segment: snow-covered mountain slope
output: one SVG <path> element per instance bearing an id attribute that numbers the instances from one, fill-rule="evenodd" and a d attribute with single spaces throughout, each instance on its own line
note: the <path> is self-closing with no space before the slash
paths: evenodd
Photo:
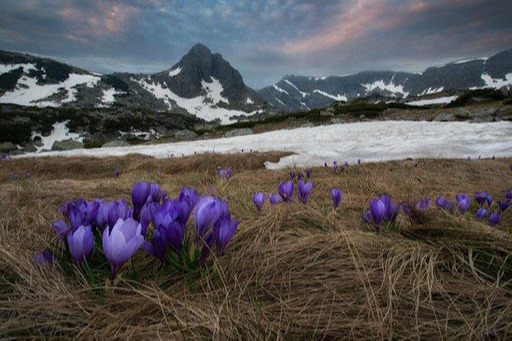
<path id="1" fill-rule="evenodd" d="M 512 122 L 484 123 L 480 124 L 461 122 L 446 122 L 374 121 L 370 122 L 335 125 L 272 131 L 267 133 L 236 137 L 165 144 L 95 149 L 80 149 L 62 152 L 52 152 L 33 154 L 35 156 L 91 156 L 96 157 L 119 156 L 135 153 L 153 156 L 159 158 L 186 156 L 208 152 L 225 153 L 238 153 L 242 151 L 285 151 L 293 154 L 283 158 L 277 163 L 267 163 L 266 167 L 270 169 L 286 168 L 292 166 L 304 167 L 313 166 L 323 166 L 325 161 L 331 164 L 333 160 L 346 161 L 352 164 L 360 157 L 363 162 L 393 160 L 409 158 L 465 158 L 469 156 L 476 158 L 480 156 L 490 158 L 493 154 L 497 157 L 512 157 Z"/>
<path id="2" fill-rule="evenodd" d="M 499 53 L 489 58 L 476 58 L 460 60 L 441 66 L 431 67 L 421 74 L 385 71 L 367 71 L 349 75 L 324 77 L 286 76 L 278 83 L 262 89 L 257 93 L 275 108 L 288 112 L 301 111 L 328 106 L 334 101 L 347 100 L 378 94 L 388 97 L 403 98 L 413 98 L 417 96 L 429 95 L 449 90 L 462 90 L 489 87 L 499 89 L 504 87 L 512 91 L 512 50 L 508 50 Z"/>
<path id="3" fill-rule="evenodd" d="M 160 111 L 186 112 L 208 121 L 218 120 L 222 123 L 232 122 L 237 118 L 260 112 L 263 102 L 255 92 L 245 85 L 239 72 L 232 67 L 220 54 L 213 54 L 206 46 L 198 44 L 191 49 L 180 61 L 168 70 L 154 74 L 140 74 L 116 73 L 109 75 L 99 75 L 51 60 L 22 54 L 0 51 L 0 103 L 10 103 L 28 106 L 53 107 L 63 106 L 86 107 L 105 107 L 115 105 L 130 107 L 142 107 Z"/>

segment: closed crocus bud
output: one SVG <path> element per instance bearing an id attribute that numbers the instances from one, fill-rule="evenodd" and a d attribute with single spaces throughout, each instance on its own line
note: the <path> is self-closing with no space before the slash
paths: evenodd
<path id="1" fill-rule="evenodd" d="M 359 165 L 361 164 L 362 160 L 359 158 L 358 157 L 357 161 Z"/>
<path id="2" fill-rule="evenodd" d="M 311 176 L 312 170 L 310 169 L 306 169 L 305 174 L 306 172 L 306 177 L 309 179 Z"/>
<path id="3" fill-rule="evenodd" d="M 469 155 L 466 159 L 467 161 L 471 161 L 471 157 Z"/>
<path id="4" fill-rule="evenodd" d="M 492 160 L 495 160 L 496 158 L 496 156 L 494 154 L 492 157 Z"/>
<path id="5" fill-rule="evenodd" d="M 324 164 L 324 168 L 325 166 L 327 169 L 328 165 L 326 161 Z M 512 170 L 512 165 L 511 168 Z"/>
<path id="6" fill-rule="evenodd" d="M 304 179 L 304 175 L 300 172 L 298 172 L 297 175 L 297 179 L 300 180 Z"/>
<path id="7" fill-rule="evenodd" d="M 106 225 L 107 227 L 109 220 L 108 222 L 110 208 L 109 203 L 102 203 L 99 208 L 96 216 L 96 220 L 95 224 L 102 232 Z"/>
<path id="8" fill-rule="evenodd" d="M 512 190 L 506 190 L 505 193 L 505 198 L 508 199 L 512 200 Z"/>
<path id="9" fill-rule="evenodd" d="M 225 171 L 225 176 L 226 180 L 229 180 L 232 175 L 233 172 L 232 168 L 227 168 Z"/>
<path id="10" fill-rule="evenodd" d="M 147 201 L 151 193 L 151 184 L 148 182 L 138 182 L 133 186 L 132 193 L 132 201 L 134 209 L 134 217 L 138 219 L 140 213 L 144 205 Z"/>
<path id="11" fill-rule="evenodd" d="M 491 205 L 493 201 L 493 197 L 489 194 L 488 194 L 486 199 L 488 206 L 492 206 Z"/>
<path id="12" fill-rule="evenodd" d="M 121 268 L 137 251 L 142 245 L 144 241 L 144 238 L 141 233 L 142 226 L 131 217 L 126 220 L 119 219 L 111 229 L 105 229 L 103 232 L 102 239 L 103 251 L 111 266 L 112 280 L 116 278 Z"/>
<path id="13" fill-rule="evenodd" d="M 509 169 L 512 170 L 512 163 L 510 164 L 509 165 Z"/>
<path id="14" fill-rule="evenodd" d="M 299 180 L 298 183 L 298 194 L 299 200 L 303 203 L 307 203 L 310 194 L 313 188 L 313 184 L 314 183 L 310 182 L 305 183 L 303 180 Z"/>
<path id="15" fill-rule="evenodd" d="M 496 213 L 492 213 L 489 217 L 488 220 L 488 224 L 492 227 L 493 227 L 500 223 L 502 216 L 500 214 Z"/>
<path id="16" fill-rule="evenodd" d="M 344 163 L 344 167 L 347 168 L 349 167 L 349 165 L 348 161 L 345 161 Z"/>
<path id="17" fill-rule="evenodd" d="M 293 184 L 292 180 L 287 182 L 281 182 L 278 186 L 278 191 L 283 201 L 288 202 L 288 203 L 292 201 L 293 193 Z"/>
<path id="18" fill-rule="evenodd" d="M 470 205 L 470 199 L 468 195 L 464 193 L 462 194 L 458 194 L 456 195 L 457 205 L 461 213 L 464 213 L 469 209 Z"/>
<path id="19" fill-rule="evenodd" d="M 216 243 L 217 251 L 217 256 L 221 256 L 223 253 L 225 248 L 234 234 L 240 222 L 236 220 L 232 220 L 229 214 L 223 216 L 219 219 L 215 225 L 213 230 L 214 238 Z"/>
<path id="20" fill-rule="evenodd" d="M 72 256 L 77 262 L 81 262 L 85 259 L 91 256 L 95 246 L 93 233 L 92 232 L 91 226 L 85 226 L 81 225 L 74 231 L 70 231 L 67 235 L 67 240 L 70 252 Z"/>
<path id="21" fill-rule="evenodd" d="M 409 207 L 405 202 L 401 202 L 400 205 L 400 207 L 408 217 L 411 217 L 412 215 L 412 213 Z"/>
<path id="22" fill-rule="evenodd" d="M 369 209 L 371 220 L 375 224 L 378 234 L 380 226 L 385 217 L 386 213 L 386 206 L 384 202 L 380 199 L 375 199 L 370 202 L 370 211 Z"/>
<path id="23" fill-rule="evenodd" d="M 478 191 L 480 192 L 475 192 L 474 195 L 475 201 L 481 206 L 485 204 L 487 200 L 488 193 L 486 192 Z"/>
<path id="24" fill-rule="evenodd" d="M 509 208 L 510 204 L 511 201 L 509 200 L 506 200 L 502 201 L 498 201 L 498 206 L 499 206 L 501 211 L 503 212 Z"/>
<path id="25" fill-rule="evenodd" d="M 220 169 L 219 172 L 219 178 L 222 179 L 225 177 L 226 170 L 224 169 Z"/>
<path id="26" fill-rule="evenodd" d="M 289 174 L 291 179 L 293 180 L 294 179 L 296 175 L 295 171 L 291 170 Z"/>
<path id="27" fill-rule="evenodd" d="M 342 193 L 338 188 L 334 187 L 330 189 L 330 192 L 333 204 L 333 209 L 336 210 L 342 200 Z"/>
<path id="28" fill-rule="evenodd" d="M 199 200 L 195 209 L 194 214 L 194 219 L 197 237 L 199 239 L 204 238 L 208 230 L 213 227 L 224 211 L 224 205 L 221 199 L 210 196 L 202 196 Z"/>
<path id="29" fill-rule="evenodd" d="M 282 202 L 282 199 L 280 195 L 275 193 L 272 193 L 269 197 L 269 201 L 271 205 L 275 205 L 278 204 Z"/>
<path id="30" fill-rule="evenodd" d="M 115 178 L 119 178 L 120 174 L 120 170 L 118 169 L 116 169 L 114 173 Z"/>
<path id="31" fill-rule="evenodd" d="M 79 226 L 83 225 L 84 221 L 84 214 L 79 208 L 75 206 L 71 206 L 68 211 L 68 218 L 70 222 L 71 228 L 72 230 L 76 230 Z"/>
<path id="32" fill-rule="evenodd" d="M 125 220 L 129 218 L 133 217 L 133 212 L 128 206 L 128 205 L 125 200 L 119 200 L 121 201 L 109 202 L 108 205 L 109 207 L 108 224 L 111 229 L 114 226 L 118 219 L 122 219 Z"/>
<path id="33" fill-rule="evenodd" d="M 481 220 L 486 217 L 487 217 L 488 213 L 488 211 L 484 208 L 482 207 L 478 209 L 476 213 L 476 218 L 477 220 Z"/>
<path id="34" fill-rule="evenodd" d="M 253 201 L 258 211 L 262 211 L 261 210 L 264 204 L 265 198 L 265 194 L 262 192 L 257 192 L 253 194 Z"/>
<path id="35" fill-rule="evenodd" d="M 391 202 L 390 205 L 388 213 L 386 217 L 386 220 L 391 223 L 395 223 L 396 220 L 400 211 L 400 206 L 393 202 Z"/>
<path id="36" fill-rule="evenodd" d="M 368 210 L 364 212 L 362 216 L 362 220 L 367 223 L 369 224 L 373 223 L 371 214 L 369 210 Z"/>

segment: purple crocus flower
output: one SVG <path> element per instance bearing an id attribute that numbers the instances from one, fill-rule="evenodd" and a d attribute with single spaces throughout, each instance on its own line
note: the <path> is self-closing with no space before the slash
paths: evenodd
<path id="1" fill-rule="evenodd" d="M 152 238 L 150 242 L 145 240 L 144 241 L 141 247 L 146 251 L 146 253 L 159 259 L 160 261 L 165 262 L 165 258 L 166 246 L 162 236 L 159 229 L 153 230 Z"/>
<path id="2" fill-rule="evenodd" d="M 271 205 L 275 205 L 281 203 L 282 201 L 282 199 L 280 195 L 275 193 L 271 193 L 269 197 L 269 201 Z"/>
<path id="3" fill-rule="evenodd" d="M 429 208 L 430 204 L 430 200 L 427 198 L 424 199 L 420 201 L 416 204 L 416 208 L 419 212 L 424 213 L 425 213 L 428 208 Z"/>
<path id="4" fill-rule="evenodd" d="M 297 179 L 299 180 L 303 180 L 304 178 L 304 176 L 302 172 L 298 172 L 297 175 Z"/>
<path id="5" fill-rule="evenodd" d="M 344 167 L 347 168 L 349 167 L 349 165 L 348 161 L 345 161 L 344 163 Z"/>
<path id="6" fill-rule="evenodd" d="M 370 210 L 368 210 L 364 212 L 362 216 L 362 220 L 366 223 L 370 224 L 372 223 L 372 219 L 371 215 Z"/>
<path id="7" fill-rule="evenodd" d="M 90 257 L 93 251 L 95 246 L 94 237 L 92 231 L 91 226 L 85 226 L 81 225 L 74 231 L 70 231 L 67 235 L 67 239 L 69 250 L 72 256 L 76 261 L 80 263 L 85 259 Z"/>
<path id="8" fill-rule="evenodd" d="M 505 198 L 508 199 L 512 200 L 512 190 L 506 190 L 505 193 Z"/>
<path id="9" fill-rule="evenodd" d="M 359 158 L 358 157 L 357 161 L 359 165 L 361 164 L 362 160 Z"/>
<path id="10" fill-rule="evenodd" d="M 160 232 L 165 243 L 171 245 L 176 252 L 181 252 L 183 245 L 183 241 L 185 230 L 185 223 L 178 219 L 179 216 L 177 211 L 169 211 L 163 208 L 158 212 L 154 214 L 154 222 L 156 227 Z"/>
<path id="11" fill-rule="evenodd" d="M 474 195 L 475 201 L 481 206 L 482 206 L 487 202 L 487 198 L 489 194 L 487 192 L 479 191 L 480 192 L 475 192 Z"/>
<path id="12" fill-rule="evenodd" d="M 143 236 L 146 236 L 147 230 L 147 228 L 153 219 L 156 213 L 160 208 L 161 207 L 159 204 L 155 203 L 146 203 L 143 207 L 140 214 L 140 218 L 139 221 L 142 227 L 141 232 Z"/>
<path id="13" fill-rule="evenodd" d="M 150 187 L 150 193 L 147 199 L 146 203 L 158 203 L 167 196 L 167 192 L 166 191 L 161 189 L 160 185 L 156 184 L 151 184 Z"/>
<path id="14" fill-rule="evenodd" d="M 510 164 L 509 165 L 509 169 L 512 170 L 512 163 Z"/>
<path id="15" fill-rule="evenodd" d="M 180 192 L 178 197 L 180 201 L 187 201 L 193 209 L 197 203 L 198 199 L 198 194 L 196 190 L 192 188 L 188 187 L 183 187 Z"/>
<path id="16" fill-rule="evenodd" d="M 312 170 L 310 169 L 306 169 L 305 174 L 306 172 L 306 177 L 309 179 L 311 176 Z"/>
<path id="17" fill-rule="evenodd" d="M 225 179 L 228 180 L 229 180 L 232 175 L 232 168 L 227 168 L 225 171 Z"/>
<path id="18" fill-rule="evenodd" d="M 233 236 L 240 222 L 236 220 L 232 220 L 229 214 L 226 214 L 219 219 L 214 226 L 213 233 L 216 244 L 217 250 L 217 256 L 221 256 L 223 253 L 225 248 L 230 240 Z"/>
<path id="19" fill-rule="evenodd" d="M 138 182 L 133 186 L 132 193 L 132 200 L 134 211 L 134 218 L 138 219 L 143 206 L 147 201 L 151 193 L 151 184 L 148 182 Z"/>
<path id="20" fill-rule="evenodd" d="M 476 214 L 476 218 L 477 220 L 481 220 L 486 217 L 487 217 L 488 213 L 488 210 L 482 207 L 481 207 L 477 210 Z"/>
<path id="21" fill-rule="evenodd" d="M 469 156 L 467 156 L 466 160 L 469 161 L 471 161 L 471 157 Z"/>
<path id="22" fill-rule="evenodd" d="M 124 199 L 108 203 L 109 208 L 108 221 L 108 225 L 111 229 L 115 225 L 118 219 L 126 220 L 127 219 L 133 217 L 133 211 L 129 207 L 126 201 Z"/>
<path id="23" fill-rule="evenodd" d="M 496 158 L 496 156 L 494 154 L 492 157 L 492 160 L 495 160 Z"/>
<path id="24" fill-rule="evenodd" d="M 72 230 L 76 230 L 79 226 L 83 225 L 85 219 L 84 218 L 84 212 L 82 211 L 77 207 L 73 205 L 73 206 L 69 207 L 67 214 L 68 219 L 69 219 L 71 227 Z"/>
<path id="25" fill-rule="evenodd" d="M 116 169 L 114 173 L 115 178 L 119 178 L 120 174 L 120 170 L 118 169 Z"/>
<path id="26" fill-rule="evenodd" d="M 289 174 L 290 175 L 290 179 L 293 180 L 295 178 L 296 174 L 294 170 L 291 170 Z"/>
<path id="27" fill-rule="evenodd" d="M 441 196 L 436 199 L 436 206 L 440 209 L 446 209 L 450 211 L 453 209 L 453 205 L 449 200 L 442 196 Z"/>
<path id="28" fill-rule="evenodd" d="M 464 213 L 469 209 L 470 205 L 470 199 L 468 195 L 464 193 L 462 194 L 458 194 L 456 195 L 457 205 L 462 214 L 463 213 Z"/>
<path id="29" fill-rule="evenodd" d="M 369 209 L 371 221 L 373 222 L 376 228 L 378 233 L 380 229 L 380 226 L 385 217 L 386 213 L 386 205 L 381 198 L 379 199 L 375 199 L 370 202 L 370 209 Z"/>
<path id="30" fill-rule="evenodd" d="M 298 181 L 298 196 L 300 201 L 305 204 L 308 200 L 310 194 L 313 188 L 313 182 L 309 182 L 305 183 L 302 179 Z"/>
<path id="31" fill-rule="evenodd" d="M 333 161 L 333 168 L 336 172 L 338 166 L 338 162 L 337 161 Z"/>
<path id="32" fill-rule="evenodd" d="M 281 182 L 278 186 L 278 191 L 281 197 L 285 202 L 289 203 L 292 201 L 293 193 L 293 184 L 292 180 L 287 182 Z"/>
<path id="33" fill-rule="evenodd" d="M 53 253 L 47 250 L 43 250 L 45 251 L 35 253 L 33 257 L 33 260 L 39 265 L 53 264 L 54 262 L 54 257 Z"/>
<path id="34" fill-rule="evenodd" d="M 500 222 L 502 218 L 501 214 L 496 213 L 492 213 L 489 217 L 488 220 L 488 224 L 492 227 L 493 227 L 500 223 Z"/>
<path id="35" fill-rule="evenodd" d="M 328 165 L 327 162 L 324 163 L 324 167 L 326 167 L 327 169 Z M 511 166 L 511 169 L 512 169 L 512 166 Z M 512 165 L 512 164 L 511 164 Z"/>
<path id="36" fill-rule="evenodd" d="M 71 230 L 69 228 L 63 220 L 57 220 L 53 225 L 53 227 L 56 233 L 58 238 L 67 246 L 67 236 L 66 238 L 67 233 Z"/>
<path id="37" fill-rule="evenodd" d="M 412 213 L 409 207 L 405 202 L 401 202 L 400 205 L 400 207 L 409 218 L 413 217 L 412 216 Z"/>
<path id="38" fill-rule="evenodd" d="M 395 223 L 397 218 L 400 211 L 400 206 L 393 202 L 390 202 L 389 210 L 388 211 L 386 216 L 386 220 L 390 223 Z"/>
<path id="39" fill-rule="evenodd" d="M 511 201 L 509 200 L 506 200 L 502 201 L 498 201 L 498 205 L 500 208 L 501 212 L 505 212 L 505 210 L 507 210 L 509 208 L 510 204 Z"/>
<path id="40" fill-rule="evenodd" d="M 257 192 L 253 194 L 253 200 L 254 204 L 259 212 L 260 212 L 264 204 L 265 198 L 265 194 L 262 192 Z"/>
<path id="41" fill-rule="evenodd" d="M 199 200 L 195 209 L 194 214 L 194 218 L 196 231 L 198 240 L 202 238 L 205 238 L 206 234 L 214 225 L 219 219 L 225 211 L 224 205 L 221 199 L 210 196 L 202 196 Z"/>
<path id="42" fill-rule="evenodd" d="M 330 189 L 330 192 L 333 203 L 333 210 L 337 210 L 336 209 L 339 205 L 342 199 L 342 193 L 339 189 L 339 188 L 334 187 Z"/>
<path id="43" fill-rule="evenodd" d="M 141 233 L 142 226 L 138 222 L 131 218 L 125 220 L 119 219 L 111 229 L 106 229 L 103 231 L 102 240 L 103 250 L 106 257 L 110 263 L 111 267 L 112 281 L 116 278 L 118 273 L 121 268 L 137 251 L 142 245 L 144 241 L 144 238 Z"/>

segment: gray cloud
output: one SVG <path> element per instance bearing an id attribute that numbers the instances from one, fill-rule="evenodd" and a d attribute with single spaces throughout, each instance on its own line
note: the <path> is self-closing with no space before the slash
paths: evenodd
<path id="1" fill-rule="evenodd" d="M 396 69 L 421 72 L 426 66 L 459 58 L 489 55 L 500 50 L 512 48 L 511 2 L 500 0 L 283 0 L 128 0 L 123 1 L 101 0 L 3 0 L 0 4 L 0 48 L 51 56 L 93 71 L 106 72 L 117 71 L 148 72 L 159 71 L 172 65 L 195 43 L 201 42 L 220 53 L 235 67 L 239 69 L 249 85 L 258 88 L 274 82 L 289 73 L 315 75 L 341 74 L 368 69 Z"/>

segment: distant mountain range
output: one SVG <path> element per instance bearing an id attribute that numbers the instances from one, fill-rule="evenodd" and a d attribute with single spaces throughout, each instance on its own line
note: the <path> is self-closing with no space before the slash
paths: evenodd
<path id="1" fill-rule="evenodd" d="M 388 71 L 366 71 L 343 76 L 314 77 L 287 75 L 277 83 L 257 91 L 246 86 L 239 72 L 218 54 L 213 54 L 205 45 L 197 44 L 177 63 L 167 70 L 152 74 L 115 73 L 107 75 L 97 74 L 50 59 L 0 50 L 0 103 L 11 103 L 28 106 L 53 106 L 94 107 L 117 106 L 150 108 L 158 111 L 187 112 L 205 120 L 226 123 L 263 111 L 274 110 L 290 112 L 301 111 L 328 106 L 335 101 L 346 101 L 375 94 L 403 100 L 450 90 L 462 90 L 487 87 L 512 89 L 512 49 L 501 52 L 489 58 L 480 58 L 456 61 L 442 66 L 430 67 L 422 74 Z"/>

